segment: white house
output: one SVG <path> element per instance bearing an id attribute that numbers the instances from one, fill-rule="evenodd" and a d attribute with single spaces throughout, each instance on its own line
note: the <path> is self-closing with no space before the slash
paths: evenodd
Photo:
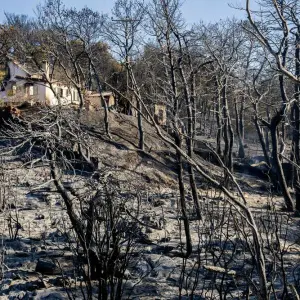
<path id="1" fill-rule="evenodd" d="M 79 104 L 79 99 L 77 90 L 73 87 L 57 81 L 51 80 L 52 88 L 50 88 L 50 84 L 45 80 L 45 74 L 49 79 L 49 67 L 47 63 L 44 63 L 44 72 L 42 72 L 28 64 L 22 64 L 11 58 L 8 63 L 9 71 L 9 79 L 2 83 L 2 88 L 0 94 L 0 101 L 11 103 L 22 103 L 26 101 L 32 103 L 38 102 L 45 105 L 53 106 L 59 104 L 58 97 L 60 100 L 62 105 L 68 105 L 72 104 L 77 105 Z"/>

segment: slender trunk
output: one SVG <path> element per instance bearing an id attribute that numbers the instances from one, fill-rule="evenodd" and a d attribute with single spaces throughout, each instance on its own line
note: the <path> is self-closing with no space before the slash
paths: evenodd
<path id="1" fill-rule="evenodd" d="M 228 167 L 229 161 L 229 144 L 228 127 L 227 110 L 226 87 L 226 80 L 225 78 L 223 83 L 222 90 L 222 116 L 224 124 L 224 131 L 223 135 L 224 139 L 224 146 L 223 157 L 226 167 Z"/>
<path id="2" fill-rule="evenodd" d="M 194 146 L 195 124 L 195 116 L 193 112 L 193 104 L 194 100 L 192 99 L 195 97 L 191 96 L 193 97 L 187 97 L 187 103 L 188 125 L 188 132 L 186 141 L 187 143 L 187 147 L 188 155 L 192 158 L 193 158 L 194 152 Z M 196 213 L 198 219 L 201 219 L 200 205 L 199 202 L 198 191 L 195 176 L 194 170 L 190 163 L 189 165 L 188 163 L 188 169 L 190 185 L 192 193 L 194 205 L 195 205 Z"/>
<path id="3" fill-rule="evenodd" d="M 187 142 L 189 142 L 190 153 L 188 154 L 192 157 L 193 157 L 194 149 L 194 141 L 196 133 L 196 102 L 195 81 L 195 76 L 192 70 L 191 79 L 191 94 L 190 101 L 188 110 L 192 109 L 191 110 L 191 139 Z M 199 220 L 200 218 L 201 220 L 201 214 L 197 187 L 195 177 L 194 168 L 189 164 L 190 183 L 192 191 L 194 203 L 196 210 L 196 214 Z"/>
<path id="4" fill-rule="evenodd" d="M 190 84 L 191 88 L 189 88 L 185 73 L 182 66 L 182 57 L 178 60 L 179 70 L 180 76 L 183 83 L 183 87 L 186 106 L 187 118 L 187 133 L 186 137 L 187 149 L 188 154 L 192 159 L 194 151 L 195 125 L 196 127 L 195 121 L 195 117 L 196 113 L 195 108 L 195 77 L 193 71 L 191 69 Z M 188 171 L 189 175 L 190 187 L 192 192 L 193 200 L 195 206 L 197 218 L 201 220 L 201 216 L 198 192 L 195 177 L 194 170 L 192 166 L 188 163 Z M 181 56 L 183 56 L 183 52 L 181 43 L 179 35 L 177 37 L 179 42 L 180 48 Z M 191 62 L 190 63 L 190 68 L 192 69 Z"/>
<path id="5" fill-rule="evenodd" d="M 293 105 L 292 112 L 293 135 L 292 140 L 292 156 L 293 154 L 292 160 L 296 163 L 294 164 L 300 165 L 300 148 L 299 150 L 300 144 L 300 107 L 299 109 L 300 101 L 300 85 L 297 83 L 295 83 L 295 101 Z M 299 171 L 297 167 L 293 167 L 293 184 L 295 188 L 296 200 L 296 210 L 300 212 L 300 180 Z M 298 28 L 298 33 L 297 31 L 295 45 L 296 46 L 295 53 L 295 74 L 299 79 L 300 75 L 300 47 L 299 49 L 300 43 L 300 28 Z"/>
<path id="6" fill-rule="evenodd" d="M 137 112 L 138 120 L 138 124 L 139 140 L 139 148 L 140 150 L 144 150 L 144 139 L 143 122 L 141 113 L 141 109 L 142 109 L 140 101 L 138 99 L 137 103 L 138 113 Z"/>
<path id="7" fill-rule="evenodd" d="M 258 114 L 258 104 L 256 101 L 253 105 L 254 111 L 254 115 L 253 119 L 254 123 L 258 136 L 260 143 L 264 156 L 265 161 L 267 164 L 269 169 L 271 169 L 271 163 L 268 149 L 267 142 L 268 137 L 267 136 L 265 140 L 264 134 L 264 130 L 261 127 L 259 123 Z M 269 132 L 269 128 L 265 125 L 267 131 Z"/>
<path id="8" fill-rule="evenodd" d="M 53 178 L 55 186 L 65 203 L 70 221 L 75 231 L 79 241 L 80 245 L 84 250 L 89 260 L 89 264 L 90 268 L 88 269 L 89 275 L 88 273 L 88 278 L 96 279 L 98 274 L 99 269 L 98 266 L 99 266 L 97 256 L 93 251 L 89 248 L 91 241 L 90 231 L 93 230 L 93 225 L 89 222 L 87 225 L 87 235 L 85 234 L 84 229 L 81 221 L 76 214 L 74 210 L 73 204 L 72 197 L 68 191 L 66 190 L 61 181 L 60 178 L 59 170 L 56 164 L 56 153 L 49 148 L 50 167 L 51 177 Z M 92 289 L 90 280 L 87 280 L 88 288 L 90 296 L 92 293 Z"/>
<path id="9" fill-rule="evenodd" d="M 90 61 L 94 74 L 97 84 L 98 91 L 100 95 L 100 100 L 103 104 L 104 108 L 104 115 L 105 133 L 106 133 L 109 138 L 110 136 L 109 124 L 108 115 L 108 107 L 106 102 L 102 94 L 103 91 L 102 90 L 100 79 L 96 70 L 94 63 L 93 63 L 90 58 Z M 101 103 L 100 104 L 101 106 Z"/>
<path id="10" fill-rule="evenodd" d="M 272 122 L 270 127 L 272 146 L 272 154 L 273 162 L 275 169 L 276 172 L 278 176 L 278 180 L 282 191 L 286 206 L 288 211 L 294 211 L 294 204 L 290 194 L 288 190 L 288 188 L 284 174 L 278 151 L 278 138 L 277 127 L 279 123 L 275 122 Z"/>
<path id="11" fill-rule="evenodd" d="M 212 137 L 213 136 L 213 132 L 215 132 L 215 129 L 216 131 L 214 124 L 215 126 L 215 121 L 218 121 L 214 119 L 216 118 L 216 114 L 214 113 L 212 113 L 212 118 L 208 119 L 210 120 L 210 128 L 209 137 Z M 214 104 L 212 108 L 212 111 L 214 112 L 216 109 L 216 105 Z"/>
<path id="12" fill-rule="evenodd" d="M 270 126 L 272 145 L 272 152 L 273 162 L 275 166 L 278 177 L 279 182 L 284 198 L 286 206 L 288 211 L 294 211 L 295 208 L 293 200 L 289 192 L 284 173 L 282 168 L 282 164 L 280 160 L 278 149 L 278 137 L 277 132 L 279 124 L 285 119 L 288 102 L 285 89 L 284 80 L 284 76 L 280 74 L 279 79 L 279 83 L 280 91 L 282 99 L 282 107 L 280 111 L 274 116 L 271 121 Z"/>
<path id="13" fill-rule="evenodd" d="M 244 119 L 245 111 L 245 98 L 243 95 L 241 105 L 239 113 L 239 128 L 242 141 L 244 141 L 245 135 L 245 117 Z"/>
<path id="14" fill-rule="evenodd" d="M 282 127 L 281 125 L 281 131 L 282 141 L 284 144 L 285 138 L 286 140 L 286 136 L 285 123 L 284 122 L 281 123 Z M 279 127 L 278 129 L 280 130 Z"/>
<path id="15" fill-rule="evenodd" d="M 77 216 L 74 211 L 72 200 L 72 196 L 70 194 L 65 188 L 61 182 L 59 178 L 60 178 L 59 170 L 56 165 L 56 156 L 55 152 L 49 149 L 50 163 L 50 167 L 51 177 L 53 178 L 55 186 L 63 199 L 66 206 L 68 217 L 69 215 L 70 221 L 76 233 L 82 247 L 85 248 L 86 246 L 85 234 L 81 225 L 81 221 L 80 220 Z"/>
<path id="16" fill-rule="evenodd" d="M 180 203 L 182 216 L 182 220 L 183 220 L 186 239 L 186 252 L 184 255 L 186 258 L 190 256 L 192 252 L 192 241 L 191 237 L 190 228 L 186 206 L 185 191 L 183 175 L 183 158 L 180 152 L 176 150 L 177 162 L 178 166 L 177 167 L 177 172 L 179 188 L 180 196 Z M 176 133 L 175 142 L 178 148 L 182 149 L 182 140 L 180 136 L 180 133 Z"/>
<path id="17" fill-rule="evenodd" d="M 239 146 L 238 153 L 238 157 L 242 159 L 245 158 L 244 141 L 244 128 L 243 113 L 241 113 L 241 111 L 243 108 L 241 107 L 239 111 L 238 107 L 237 100 L 236 98 L 235 105 L 236 124 L 236 130 L 238 141 Z"/>
<path id="18" fill-rule="evenodd" d="M 177 172 L 178 182 L 180 194 L 180 203 L 186 238 L 186 252 L 183 257 L 189 257 L 192 252 L 192 241 L 190 231 L 190 226 L 186 209 L 185 189 L 184 185 L 183 172 L 184 172 L 183 167 L 182 145 L 182 141 L 181 134 L 179 128 L 182 126 L 179 126 L 179 100 L 177 86 L 177 77 L 176 68 L 174 64 L 174 59 L 173 50 L 171 44 L 170 33 L 171 32 L 167 31 L 166 36 L 166 57 L 169 63 L 165 63 L 167 61 L 164 57 L 165 70 L 166 77 L 170 86 L 172 90 L 171 96 L 171 100 L 173 104 L 172 115 L 173 119 L 174 141 L 177 148 L 176 150 L 177 164 Z"/>
<path id="19" fill-rule="evenodd" d="M 227 91 L 227 79 L 226 76 L 223 80 L 222 85 L 222 103 L 223 107 L 222 108 L 224 124 L 224 144 L 225 142 L 223 156 L 225 166 L 227 167 L 230 172 L 232 172 L 233 168 L 233 161 L 232 154 L 234 138 L 233 130 L 231 125 L 231 121 L 228 108 Z M 229 180 L 227 173 L 225 175 L 225 186 L 227 186 L 228 188 Z"/>
<path id="20" fill-rule="evenodd" d="M 205 101 L 204 100 L 203 105 L 202 115 L 203 125 L 202 130 L 205 136 L 206 129 L 206 125 L 207 121 L 206 123 L 207 113 L 207 102 Z"/>
<path id="21" fill-rule="evenodd" d="M 261 127 L 259 123 L 258 118 L 256 114 L 256 109 L 258 108 L 255 108 L 255 110 L 254 124 L 259 138 L 260 143 L 264 156 L 265 161 L 268 167 L 270 179 L 274 188 L 278 189 L 278 182 L 276 174 L 275 174 L 273 169 L 272 171 L 272 166 L 268 150 L 267 151 L 266 141 L 264 137 L 264 131 Z M 269 128 L 266 126 L 267 127 L 266 129 L 269 133 Z M 255 104 L 255 107 L 257 106 L 257 104 Z"/>
<path id="22" fill-rule="evenodd" d="M 208 108 L 208 113 L 207 117 L 208 129 L 207 134 L 210 135 L 210 130 L 211 126 L 210 126 L 212 122 L 211 119 L 211 105 L 209 105 Z"/>
<path id="23" fill-rule="evenodd" d="M 200 111 L 201 113 L 199 121 L 199 130 L 202 134 L 202 129 L 203 115 L 203 101 L 201 101 L 200 106 Z"/>
<path id="24" fill-rule="evenodd" d="M 216 90 L 217 96 L 216 106 L 215 108 L 216 114 L 215 112 L 217 126 L 216 147 L 216 151 L 219 156 L 222 157 L 221 142 L 223 128 L 221 118 L 221 99 L 218 81 L 216 78 L 216 82 L 217 92 Z"/>
<path id="25" fill-rule="evenodd" d="M 263 134 L 263 130 L 262 130 L 260 125 L 259 124 L 257 116 L 255 116 L 254 119 L 254 123 L 259 139 L 264 156 L 265 161 L 267 164 L 269 168 L 271 168 L 271 164 L 266 145 L 265 139 Z"/>
<path id="26" fill-rule="evenodd" d="M 135 74 L 134 74 L 130 64 L 128 63 L 127 65 L 129 77 L 131 85 L 130 89 L 134 96 L 136 100 L 135 102 L 136 102 L 138 126 L 139 138 L 138 146 L 140 150 L 144 150 L 144 133 L 143 124 L 142 113 L 141 96 L 139 88 L 137 83 L 136 80 Z"/>

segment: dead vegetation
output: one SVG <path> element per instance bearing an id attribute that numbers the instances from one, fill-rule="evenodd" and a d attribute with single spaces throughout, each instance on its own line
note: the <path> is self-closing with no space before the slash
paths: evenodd
<path id="1" fill-rule="evenodd" d="M 2 233 L 2 294 L 9 297 L 54 296 L 76 299 L 81 298 L 116 299 L 158 297 L 165 299 L 174 299 L 182 297 L 213 299 L 231 298 L 240 299 L 259 295 L 261 278 L 256 263 L 257 257 L 253 231 L 244 210 L 228 201 L 227 196 L 202 177 L 197 176 L 202 219 L 197 218 L 187 180 L 186 206 L 193 244 L 191 256 L 185 258 L 185 234 L 176 179 L 176 162 L 173 150 L 158 140 L 155 131 L 149 126 L 144 132 L 150 150 L 142 152 L 134 147 L 137 143 L 136 128 L 132 117 L 110 113 L 109 117 L 112 139 L 107 138 L 97 119 L 89 120 L 89 124 L 83 123 L 84 136 L 74 122 L 77 112 L 67 110 L 58 114 L 45 109 L 42 114 L 30 114 L 28 121 L 24 115 L 23 124 L 11 123 L 5 134 L 1 169 Z M 280 212 L 280 198 L 272 198 L 270 193 L 256 190 L 257 194 L 253 193 L 253 184 L 257 179 L 250 177 L 240 178 L 241 187 L 252 186 L 251 194 L 244 193 L 247 204 L 253 213 L 264 262 L 264 270 L 268 283 L 267 294 L 293 298 L 299 288 L 298 259 L 299 247 L 298 220 L 288 213 Z M 66 150 L 71 150 L 70 143 L 76 139 L 84 155 L 76 157 L 83 165 L 74 162 Z M 77 137 L 59 144 L 53 142 L 60 127 L 62 134 L 73 134 Z M 98 157 L 99 164 L 90 170 L 82 167 L 88 157 Z M 206 162 L 210 174 L 222 174 L 219 166 Z M 26 122 L 31 123 L 29 135 Z M 26 162 L 22 162 L 21 157 L 27 157 Z M 53 121 L 57 128 L 49 126 Z M 77 144 L 75 153 L 80 153 Z M 20 133 L 13 136 L 11 132 Z"/>
<path id="2" fill-rule="evenodd" d="M 2 295 L 13 299 L 17 298 L 130 299 L 299 299 L 299 207 L 300 203 L 299 170 L 300 161 L 299 146 L 300 28 L 297 16 L 299 12 L 297 1 L 259 1 L 263 9 L 255 20 L 257 11 L 250 10 L 250 0 L 245 1 L 248 20 L 241 24 L 234 19 L 207 25 L 201 24 L 190 28 L 182 21 L 179 0 L 139 1 L 116 0 L 114 11 L 116 19 L 103 16 L 87 8 L 80 10 L 66 8 L 60 0 L 49 0 L 38 8 L 36 18 L 30 20 L 23 16 L 7 15 L 8 24 L 0 33 L 10 33 L 6 47 L 14 50 L 14 55 L 32 63 L 56 98 L 58 106 L 37 105 L 19 110 L 1 109 L 0 154 L 2 159 L 0 199 L 2 217 L 0 227 L 2 236 L 1 257 Z M 85 91 L 90 87 L 102 94 L 104 85 L 112 91 L 117 99 L 115 110 L 110 111 L 104 99 L 101 112 L 84 111 Z M 74 109 L 60 105 L 66 91 L 54 89 L 44 64 L 45 60 L 54 73 L 59 71 L 62 78 L 79 93 L 79 106 Z M 160 126 L 154 111 L 158 104 L 160 108 L 159 113 L 166 125 Z M 109 46 L 114 50 L 118 62 L 109 51 Z M 260 156 L 252 155 L 259 146 Z M 124 110 L 133 116 L 123 115 Z M 150 37 L 146 43 L 143 36 Z"/>

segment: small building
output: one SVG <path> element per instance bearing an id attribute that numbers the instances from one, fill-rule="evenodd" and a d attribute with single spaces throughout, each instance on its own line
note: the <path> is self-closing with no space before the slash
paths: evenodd
<path id="1" fill-rule="evenodd" d="M 155 104 L 154 118 L 155 122 L 159 125 L 166 125 L 167 118 L 166 111 L 166 106 L 162 104 Z"/>
<path id="2" fill-rule="evenodd" d="M 109 110 L 110 108 L 110 110 L 114 108 L 116 104 L 115 97 L 113 93 L 114 92 L 105 91 L 107 92 L 102 92 L 102 96 L 101 98 L 100 93 L 97 93 L 87 92 L 85 96 L 85 109 L 88 111 L 97 111 L 104 107 L 103 98 L 106 103 Z"/>
<path id="3" fill-rule="evenodd" d="M 46 76 L 49 80 L 49 66 L 47 62 L 44 63 L 43 70 L 39 70 L 31 65 L 29 64 L 22 64 L 12 58 L 9 58 L 8 67 L 8 78 L 2 82 L 2 85 L 0 93 L 0 101 L 5 103 L 16 104 L 27 102 L 32 104 L 37 102 L 41 104 L 52 106 L 58 105 L 60 100 L 62 105 L 67 105 L 72 104 L 79 105 L 79 98 L 78 91 L 72 86 L 62 82 L 54 80 L 51 80 L 51 88 L 49 81 L 46 80 Z"/>

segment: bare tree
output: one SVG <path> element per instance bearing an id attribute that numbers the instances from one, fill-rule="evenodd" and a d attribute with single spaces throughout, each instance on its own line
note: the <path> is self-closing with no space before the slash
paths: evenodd
<path id="1" fill-rule="evenodd" d="M 124 291 L 125 273 L 132 258 L 135 242 L 139 235 L 139 228 L 135 220 L 131 219 L 124 208 L 128 205 L 129 199 L 120 195 L 117 191 L 117 183 L 112 180 L 110 173 L 98 169 L 98 160 L 91 156 L 91 136 L 78 121 L 78 116 L 74 111 L 68 110 L 43 109 L 19 122 L 8 122 L 5 131 L 1 130 L 2 141 L 11 141 L 11 147 L 2 147 L 1 152 L 5 154 L 25 151 L 24 155 L 31 157 L 32 152 L 38 153 L 36 158 L 28 162 L 32 169 L 39 162 L 49 167 L 51 178 L 64 203 L 69 220 L 74 232 L 74 237 L 70 236 L 70 244 L 78 243 L 73 249 L 81 277 L 84 274 L 86 290 L 82 296 L 92 300 L 95 294 L 93 287 L 93 281 L 98 280 L 98 299 L 121 299 Z M 84 184 L 79 190 L 69 186 L 63 181 L 64 174 L 67 170 L 72 171 L 74 176 L 84 171 L 86 176 L 81 178 Z"/>
<path id="2" fill-rule="evenodd" d="M 180 203 L 186 238 L 186 257 L 190 256 L 192 252 L 192 242 L 188 215 L 186 205 L 186 191 L 184 183 L 184 176 L 183 157 L 179 149 L 183 149 L 183 134 L 185 134 L 184 124 L 180 119 L 180 110 L 183 104 L 180 100 L 179 83 L 179 76 L 185 76 L 181 67 L 181 75 L 176 72 L 178 59 L 177 50 L 174 41 L 174 33 L 175 25 L 178 30 L 181 22 L 181 21 L 178 9 L 179 9 L 179 1 L 153 1 L 152 11 L 149 11 L 150 25 L 153 29 L 153 33 L 159 46 L 162 51 L 163 73 L 164 77 L 162 81 L 168 84 L 166 87 L 162 87 L 162 90 L 166 92 L 165 96 L 171 108 L 171 120 L 170 124 L 172 129 L 176 146 L 177 168 L 177 173 L 180 196 Z M 186 97 L 189 98 L 189 96 L 186 88 Z"/>
<path id="3" fill-rule="evenodd" d="M 41 37 L 41 42 L 42 48 L 53 65 L 56 64 L 61 71 L 65 80 L 69 81 L 71 84 L 77 91 L 79 98 L 79 112 L 84 108 L 84 91 L 87 78 L 87 74 L 86 69 L 83 68 L 84 63 L 83 62 L 85 53 L 81 43 L 78 43 L 75 38 L 72 31 L 72 18 L 61 1 L 59 0 L 46 2 L 44 5 L 40 5 L 37 10 L 38 11 L 37 24 Z"/>
<path id="4" fill-rule="evenodd" d="M 243 27 L 256 38 L 267 52 L 267 58 L 271 57 L 274 59 L 270 62 L 278 72 L 278 82 L 281 100 L 281 106 L 271 118 L 269 122 L 264 119 L 263 124 L 268 127 L 270 131 L 272 143 L 272 159 L 286 204 L 288 210 L 293 211 L 295 207 L 294 201 L 289 193 L 286 180 L 282 166 L 280 155 L 282 154 L 279 148 L 279 143 L 278 128 L 281 123 L 286 121 L 291 106 L 295 101 L 294 97 L 290 97 L 286 90 L 287 80 L 292 80 L 297 85 L 299 82 L 297 75 L 293 74 L 290 61 L 291 53 L 291 47 L 292 24 L 290 21 L 290 15 L 297 12 L 298 6 L 296 2 L 292 5 L 291 1 L 266 1 L 260 3 L 269 9 L 271 13 L 267 12 L 263 13 L 263 18 L 261 22 L 254 21 L 254 14 L 250 8 L 250 1 L 246 0 L 246 9 L 250 26 Z M 297 64 L 297 50 L 293 55 Z M 270 27 L 270 24 L 276 24 L 276 27 Z M 296 134 L 294 134 L 294 143 L 295 145 Z M 264 25 L 268 21 L 268 28 Z M 297 111 L 294 104 L 294 112 Z M 297 70 L 297 65 L 295 69 Z"/>
<path id="5" fill-rule="evenodd" d="M 216 95 L 216 117 L 218 126 L 217 139 L 217 152 L 223 159 L 225 164 L 232 173 L 233 170 L 233 156 L 234 134 L 230 113 L 233 107 L 238 110 L 237 104 L 236 100 L 230 99 L 234 97 L 232 90 L 234 90 L 234 78 L 238 76 L 241 52 L 242 47 L 245 39 L 242 33 L 238 28 L 238 25 L 234 20 L 212 25 L 208 28 L 204 26 L 201 30 L 205 47 L 207 51 L 214 60 L 213 71 L 213 75 L 215 79 Z M 236 129 L 238 134 L 239 148 L 243 157 L 243 124 L 244 102 L 242 101 L 240 112 L 237 111 L 236 116 L 237 120 Z M 223 138 L 224 144 L 224 148 L 221 152 L 221 138 Z M 227 180 L 225 178 L 225 184 L 228 184 Z M 209 31 L 210 35 L 207 34 Z"/>
<path id="6" fill-rule="evenodd" d="M 73 21 L 72 23 L 71 30 L 73 37 L 78 40 L 82 47 L 82 55 L 87 61 L 85 66 L 87 70 L 88 74 L 87 76 L 96 81 L 96 85 L 100 96 L 101 101 L 100 105 L 104 107 L 104 117 L 105 129 L 106 133 L 110 138 L 108 115 L 108 106 L 103 96 L 103 84 L 100 79 L 99 72 L 100 70 L 97 68 L 98 64 L 97 60 L 99 59 L 98 48 L 98 43 L 101 36 L 104 19 L 100 14 L 91 10 L 87 8 L 85 8 L 80 11 L 76 11 L 75 9 L 67 10 L 66 12 Z M 80 66 L 82 69 L 83 67 L 81 64 Z"/>
<path id="7" fill-rule="evenodd" d="M 138 99 L 141 97 L 134 70 L 134 61 L 139 52 L 141 33 L 141 27 L 145 14 L 144 5 L 143 1 L 137 0 L 117 0 L 115 3 L 112 13 L 114 17 L 110 20 L 106 20 L 104 25 L 103 36 L 112 45 L 112 49 L 117 54 L 119 59 L 123 62 L 126 73 L 126 85 L 127 93 L 132 98 L 131 102 L 135 102 L 138 109 L 137 112 L 139 136 L 139 149 L 144 150 L 144 134 L 142 117 L 139 112 L 142 110 L 142 106 Z"/>

